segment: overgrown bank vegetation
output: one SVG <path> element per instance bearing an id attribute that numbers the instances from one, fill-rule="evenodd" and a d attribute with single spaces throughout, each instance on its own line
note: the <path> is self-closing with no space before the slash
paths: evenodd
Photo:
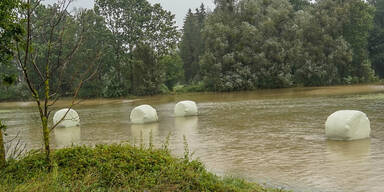
<path id="1" fill-rule="evenodd" d="M 367 1 L 355 0 L 346 1 L 320 0 L 311 3 L 306 0 L 215 0 L 215 10 L 207 10 L 203 5 L 194 11 L 187 12 L 182 32 L 177 29 L 172 13 L 163 9 L 159 4 L 152 5 L 145 0 L 134 1 L 120 0 L 96 0 L 94 8 L 90 10 L 65 11 L 62 25 L 66 29 L 54 31 L 50 42 L 46 44 L 53 15 L 62 8 L 56 5 L 43 5 L 37 1 L 30 1 L 37 8 L 32 19 L 33 37 L 33 51 L 38 52 L 33 59 L 37 66 L 47 62 L 45 58 L 49 57 L 52 63 L 69 60 L 63 69 L 57 70 L 52 69 L 51 77 L 66 77 L 61 81 L 54 78 L 49 82 L 51 87 L 57 89 L 60 96 L 70 96 L 80 79 L 75 75 L 92 65 L 97 66 L 97 72 L 90 81 L 84 84 L 79 93 L 79 97 L 120 97 L 130 95 L 151 95 L 175 90 L 180 91 L 225 91 L 248 90 L 263 88 L 277 88 L 297 86 L 313 86 L 362 83 L 376 81 L 384 76 L 384 23 L 384 0 Z M 17 47 L 9 46 L 1 49 L 3 58 L 0 63 L 2 80 L 0 88 L 0 100 L 29 98 L 20 68 L 12 64 L 12 53 Z M 20 41 L 19 35 L 27 29 L 21 30 L 15 25 L 1 25 L 3 29 L 13 27 L 12 33 L 2 34 L 2 42 Z M 23 23 L 23 19 L 14 15 L 1 23 Z M 63 57 L 70 53 L 79 41 L 75 54 L 69 58 Z M 36 74 L 31 76 L 32 81 L 37 81 L 40 76 Z M 8 34 L 16 34 L 14 38 Z"/>
<path id="2" fill-rule="evenodd" d="M 224 179 L 218 177 L 208 172 L 200 162 L 194 160 L 190 160 L 188 157 L 180 159 L 172 157 L 166 149 L 157 150 L 134 147 L 126 145 L 115 145 L 109 146 L 101 145 L 94 148 L 82 147 L 76 147 L 58 150 L 52 153 L 52 157 L 54 165 L 52 171 L 48 171 L 46 159 L 44 154 L 37 152 L 31 154 L 18 161 L 9 161 L 4 169 L 0 169 L 0 191 L 102 191 L 229 191 L 244 191 L 263 192 L 284 191 L 277 189 L 267 189 L 259 185 L 250 183 L 239 179 L 228 178 Z"/>

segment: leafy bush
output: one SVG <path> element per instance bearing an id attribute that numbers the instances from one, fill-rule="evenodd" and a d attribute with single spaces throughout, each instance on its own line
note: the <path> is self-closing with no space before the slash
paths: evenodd
<path id="1" fill-rule="evenodd" d="M 197 82 L 199 83 L 188 85 L 176 85 L 173 89 L 174 92 L 178 92 L 182 93 L 187 92 L 202 92 L 206 90 L 206 88 L 204 82 Z"/>

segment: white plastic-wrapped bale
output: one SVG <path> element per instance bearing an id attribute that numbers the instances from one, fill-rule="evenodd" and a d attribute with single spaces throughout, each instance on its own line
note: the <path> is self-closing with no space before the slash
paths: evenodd
<path id="1" fill-rule="evenodd" d="M 157 113 L 155 109 L 149 105 L 142 105 L 133 109 L 130 115 L 131 122 L 134 124 L 142 124 L 154 122 L 158 121 L 158 117 Z"/>
<path id="2" fill-rule="evenodd" d="M 66 108 L 67 109 L 62 109 L 56 112 L 53 118 L 53 123 L 56 124 L 59 122 L 61 123 L 57 126 L 62 127 L 70 127 L 79 126 L 80 124 L 80 119 L 78 114 L 75 110 Z M 63 119 L 63 121 L 60 122 L 60 120 Z M 64 120 L 63 118 L 65 116 Z"/>
<path id="3" fill-rule="evenodd" d="M 325 127 L 325 133 L 327 138 L 331 140 L 355 140 L 369 138 L 371 129 L 370 126 L 370 122 L 366 114 L 360 111 L 350 110 L 342 110 L 336 112 L 329 116 L 326 122 Z"/>
<path id="4" fill-rule="evenodd" d="M 175 105 L 174 112 L 175 116 L 178 117 L 190 116 L 194 116 L 198 115 L 198 109 L 196 103 L 193 101 L 181 101 Z"/>

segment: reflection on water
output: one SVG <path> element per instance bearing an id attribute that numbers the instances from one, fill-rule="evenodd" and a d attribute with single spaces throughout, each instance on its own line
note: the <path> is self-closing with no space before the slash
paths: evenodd
<path id="1" fill-rule="evenodd" d="M 363 140 L 349 141 L 332 141 L 328 140 L 326 141 L 327 147 L 326 146 L 327 153 L 327 157 L 330 161 L 337 162 L 344 162 L 350 160 L 360 160 L 365 159 L 365 158 L 370 156 L 371 139 L 364 139 Z"/>
<path id="2" fill-rule="evenodd" d="M 193 116 L 189 117 L 176 117 L 174 121 L 175 127 L 181 130 L 180 132 L 184 132 L 185 131 L 190 132 L 186 130 L 196 130 L 198 126 L 198 117 L 196 116 Z"/>
<path id="3" fill-rule="evenodd" d="M 173 142 L 173 151 L 177 151 L 180 154 L 185 152 L 184 149 L 185 142 L 184 139 L 185 139 L 192 153 L 196 152 L 197 149 L 199 145 L 198 123 L 198 117 L 196 116 L 191 116 L 189 117 L 175 117 L 174 122 L 174 128 L 175 129 L 170 132 L 175 133 L 171 136 L 177 140 Z"/>
<path id="4" fill-rule="evenodd" d="M 130 133 L 133 138 L 131 142 L 132 142 L 135 144 L 147 144 L 153 141 L 148 141 L 151 139 L 155 136 L 157 136 L 159 131 L 159 124 L 157 123 L 151 123 L 149 124 L 132 124 L 130 128 Z"/>
<path id="5" fill-rule="evenodd" d="M 81 130 L 80 126 L 77 126 L 73 127 L 59 127 L 55 128 L 53 132 L 54 138 L 54 142 L 55 146 L 59 148 L 66 147 L 73 145 L 79 144 L 81 140 Z"/>
<path id="6" fill-rule="evenodd" d="M 370 170 L 372 169 L 370 161 L 371 153 L 371 139 L 363 139 L 365 140 L 349 141 L 350 142 L 342 141 L 327 141 L 327 148 L 326 146 L 327 154 L 326 156 L 328 164 L 326 168 L 328 178 L 332 178 L 332 186 L 333 184 L 335 189 L 339 187 L 341 191 L 342 189 L 340 186 L 347 184 L 356 191 L 368 191 L 372 186 L 367 185 L 367 181 L 371 177 Z M 343 176 L 343 179 L 337 179 Z"/>
<path id="7" fill-rule="evenodd" d="M 179 136 L 177 137 L 184 137 L 184 136 L 189 140 L 190 140 L 194 141 L 193 137 L 194 137 L 198 127 L 198 118 L 197 116 L 194 116 L 190 117 L 176 117 L 174 120 L 174 128 L 178 130 L 173 131 Z"/>
<path id="8" fill-rule="evenodd" d="M 199 158 L 209 170 L 221 175 L 231 175 L 243 177 L 252 181 L 289 188 L 295 191 L 356 192 L 369 192 L 384 191 L 384 87 L 379 85 L 369 86 L 348 86 L 267 90 L 251 92 L 223 93 L 199 93 L 145 97 L 135 100 L 86 100 L 75 108 L 81 117 L 82 127 L 55 130 L 52 136 L 52 143 L 56 148 L 73 144 L 87 145 L 128 142 L 139 145 L 141 137 L 147 146 L 151 132 L 155 146 L 160 146 L 170 133 L 169 147 L 173 154 L 181 156 L 184 152 L 183 135 L 187 138 L 189 149 L 195 153 L 194 157 Z M 372 139 L 348 142 L 327 141 L 324 136 L 324 124 L 328 116 L 334 112 L 343 109 L 360 110 L 367 114 L 371 121 Z M 9 127 L 9 139 L 20 131 L 29 148 L 41 148 L 41 130 L 37 112 L 31 103 L 11 102 L 9 103 L 0 103 L 0 118 L 5 120 Z M 130 111 L 136 106 L 148 103 L 158 110 L 159 122 L 146 125 L 132 125 L 129 120 Z M 195 100 L 198 104 L 200 116 L 175 118 L 173 114 L 174 105 L 181 100 Z M 57 108 L 64 107 L 68 101 L 62 101 Z"/>

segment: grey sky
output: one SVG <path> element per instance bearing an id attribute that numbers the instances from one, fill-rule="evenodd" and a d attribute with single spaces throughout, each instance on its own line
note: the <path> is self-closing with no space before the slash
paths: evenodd
<path id="1" fill-rule="evenodd" d="M 176 15 L 176 22 L 179 27 L 182 27 L 183 23 L 183 20 L 189 8 L 193 9 L 197 8 L 203 3 L 204 3 L 208 9 L 214 10 L 214 5 L 213 0 L 147 0 L 152 4 L 156 3 L 160 3 L 164 9 L 171 11 L 172 13 Z M 75 0 L 71 8 L 76 7 L 88 8 L 92 8 L 94 3 L 94 0 Z M 48 3 L 58 2 L 56 1 L 58 0 L 46 0 L 43 2 Z"/>

